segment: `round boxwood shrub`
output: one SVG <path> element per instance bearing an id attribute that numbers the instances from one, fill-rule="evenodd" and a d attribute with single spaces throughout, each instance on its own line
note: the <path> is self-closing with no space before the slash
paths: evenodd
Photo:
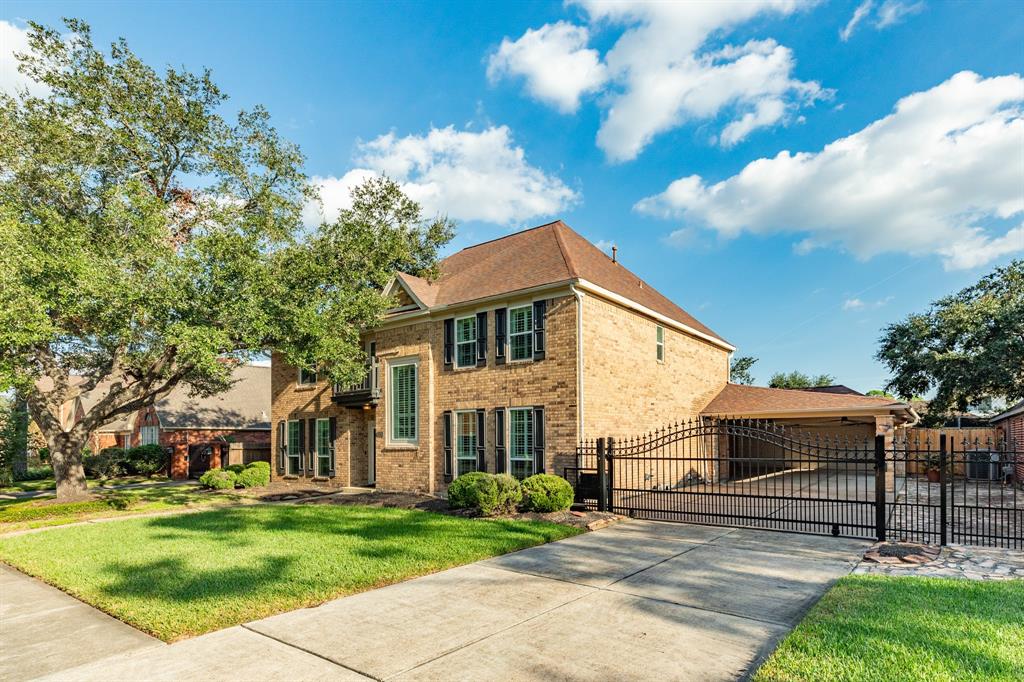
<path id="1" fill-rule="evenodd" d="M 151 476 L 161 471 L 167 466 L 168 458 L 164 448 L 157 444 L 148 444 L 131 448 L 125 452 L 125 465 L 129 473 L 147 476 Z"/>
<path id="2" fill-rule="evenodd" d="M 481 486 L 478 495 L 478 507 L 482 515 L 490 516 L 498 514 L 514 512 L 523 498 L 523 491 L 519 480 L 508 474 L 498 474 L 491 477 L 491 485 Z"/>
<path id="3" fill-rule="evenodd" d="M 242 488 L 264 487 L 268 485 L 270 481 L 270 471 L 269 466 L 262 462 L 255 463 L 267 465 L 263 467 L 251 465 L 244 467 L 241 472 L 237 474 L 237 482 Z"/>
<path id="4" fill-rule="evenodd" d="M 536 474 L 524 480 L 521 484 L 524 496 L 523 508 L 529 511 L 545 513 L 566 510 L 571 506 L 574 500 L 574 492 L 572 486 L 564 479 L 556 475 L 546 474 Z"/>
<path id="5" fill-rule="evenodd" d="M 207 470 L 200 478 L 199 482 L 206 487 L 218 490 L 233 489 L 237 481 L 237 476 L 233 471 L 217 468 Z"/>
<path id="6" fill-rule="evenodd" d="M 223 468 L 233 472 L 237 475 L 239 475 L 245 470 L 246 466 L 242 464 L 234 464 Z"/>
<path id="7" fill-rule="evenodd" d="M 478 507 L 477 483 L 491 477 L 487 472 L 469 472 L 458 477 L 448 486 L 448 496 L 449 506 L 454 509 L 474 508 Z"/>
<path id="8" fill-rule="evenodd" d="M 256 461 L 246 465 L 246 468 L 257 468 L 265 471 L 269 474 L 271 470 L 271 467 L 269 463 L 264 461 Z"/>

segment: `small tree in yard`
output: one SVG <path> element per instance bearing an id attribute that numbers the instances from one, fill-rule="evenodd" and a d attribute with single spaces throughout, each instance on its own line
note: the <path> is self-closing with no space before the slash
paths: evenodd
<path id="1" fill-rule="evenodd" d="M 303 158 L 296 147 L 280 139 L 263 108 L 241 113 L 230 123 L 218 113 L 225 98 L 206 72 L 199 74 L 169 68 L 161 75 L 140 61 L 122 40 L 113 44 L 108 55 L 94 47 L 86 23 L 67 20 L 68 35 L 31 23 L 29 54 L 19 55 L 20 71 L 47 87 L 46 96 L 0 96 L 0 390 L 16 388 L 47 440 L 60 499 L 86 494 L 81 456 L 90 432 L 113 418 L 149 405 L 180 384 L 203 396 L 228 388 L 233 364 L 275 349 L 296 365 L 310 367 L 339 381 L 354 380 L 363 368 L 359 331 L 378 322 L 390 304 L 381 291 L 396 269 L 431 277 L 439 248 L 452 237 L 452 224 L 445 218 L 427 219 L 390 179 L 374 179 L 353 191 L 353 206 L 332 223 L 305 230 L 300 222 L 303 205 L 315 198 L 301 169 Z M 61 405 L 83 393 L 100 391 L 80 422 L 66 429 L 59 418 Z"/>
<path id="2" fill-rule="evenodd" d="M 1018 260 L 985 276 L 976 284 L 935 302 L 927 312 L 914 314 L 884 329 L 877 357 L 889 368 L 893 378 L 885 387 L 903 398 L 924 394 L 933 389 L 935 394 L 929 405 L 929 412 L 940 415 L 953 410 L 965 411 L 971 405 L 1000 396 L 1011 402 L 1024 398 L 1024 261 Z"/>

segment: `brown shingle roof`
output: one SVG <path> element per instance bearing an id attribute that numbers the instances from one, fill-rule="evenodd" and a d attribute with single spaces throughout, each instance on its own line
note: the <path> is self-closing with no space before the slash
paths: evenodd
<path id="1" fill-rule="evenodd" d="M 584 280 L 632 301 L 713 338 L 725 341 L 721 337 L 610 257 L 561 221 L 556 221 L 463 249 L 440 263 L 441 275 L 433 283 L 404 273 L 398 277 L 427 307 L 458 304 L 555 283 Z"/>
<path id="2" fill-rule="evenodd" d="M 862 396 L 866 395 L 860 392 L 841 384 L 835 384 L 837 385 L 817 386 L 791 390 L 800 390 L 825 393 L 837 394 L 856 395 Z"/>
<path id="3" fill-rule="evenodd" d="M 907 405 L 889 398 L 788 389 L 780 389 L 731 384 L 727 384 L 702 412 L 703 414 L 737 416 L 792 411 L 796 412 L 803 411 L 833 409 L 847 409 L 851 410 L 885 408 L 900 410 L 908 409 Z"/>
<path id="4" fill-rule="evenodd" d="M 188 387 L 179 385 L 155 405 L 162 427 L 181 429 L 269 429 L 271 405 L 270 366 L 241 365 L 233 371 L 234 384 L 224 393 L 208 397 L 192 397 Z"/>

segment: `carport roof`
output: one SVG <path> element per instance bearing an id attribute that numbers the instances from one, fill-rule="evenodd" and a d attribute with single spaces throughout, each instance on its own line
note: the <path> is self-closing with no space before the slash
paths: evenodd
<path id="1" fill-rule="evenodd" d="M 761 417 L 783 417 L 791 415 L 805 415 L 809 413 L 850 414 L 867 414 L 902 413 L 909 418 L 913 416 L 909 405 L 889 398 L 793 389 L 781 389 L 731 384 L 727 384 L 720 392 L 703 410 L 702 414 L 710 416 Z"/>

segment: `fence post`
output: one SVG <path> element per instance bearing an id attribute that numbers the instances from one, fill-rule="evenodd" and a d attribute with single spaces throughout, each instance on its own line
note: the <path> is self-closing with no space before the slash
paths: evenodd
<path id="1" fill-rule="evenodd" d="M 885 435 L 876 435 L 875 440 L 875 513 L 876 537 L 878 541 L 884 541 L 886 537 L 886 487 L 885 483 L 886 473 L 886 466 Z"/>
<path id="2" fill-rule="evenodd" d="M 605 439 L 602 437 L 597 439 L 597 466 L 598 488 L 598 500 L 597 505 L 598 511 L 602 512 L 607 511 L 608 504 L 607 467 L 607 463 L 605 457 Z"/>
<path id="3" fill-rule="evenodd" d="M 940 510 L 940 546 L 947 546 L 947 539 L 947 468 L 947 435 L 943 432 L 940 436 L 939 457 Z"/>
<path id="4" fill-rule="evenodd" d="M 608 437 L 606 448 L 606 466 L 605 464 L 607 482 L 606 493 L 606 511 L 614 513 L 614 495 L 612 491 L 614 484 L 614 458 L 615 442 L 614 437 Z"/>

